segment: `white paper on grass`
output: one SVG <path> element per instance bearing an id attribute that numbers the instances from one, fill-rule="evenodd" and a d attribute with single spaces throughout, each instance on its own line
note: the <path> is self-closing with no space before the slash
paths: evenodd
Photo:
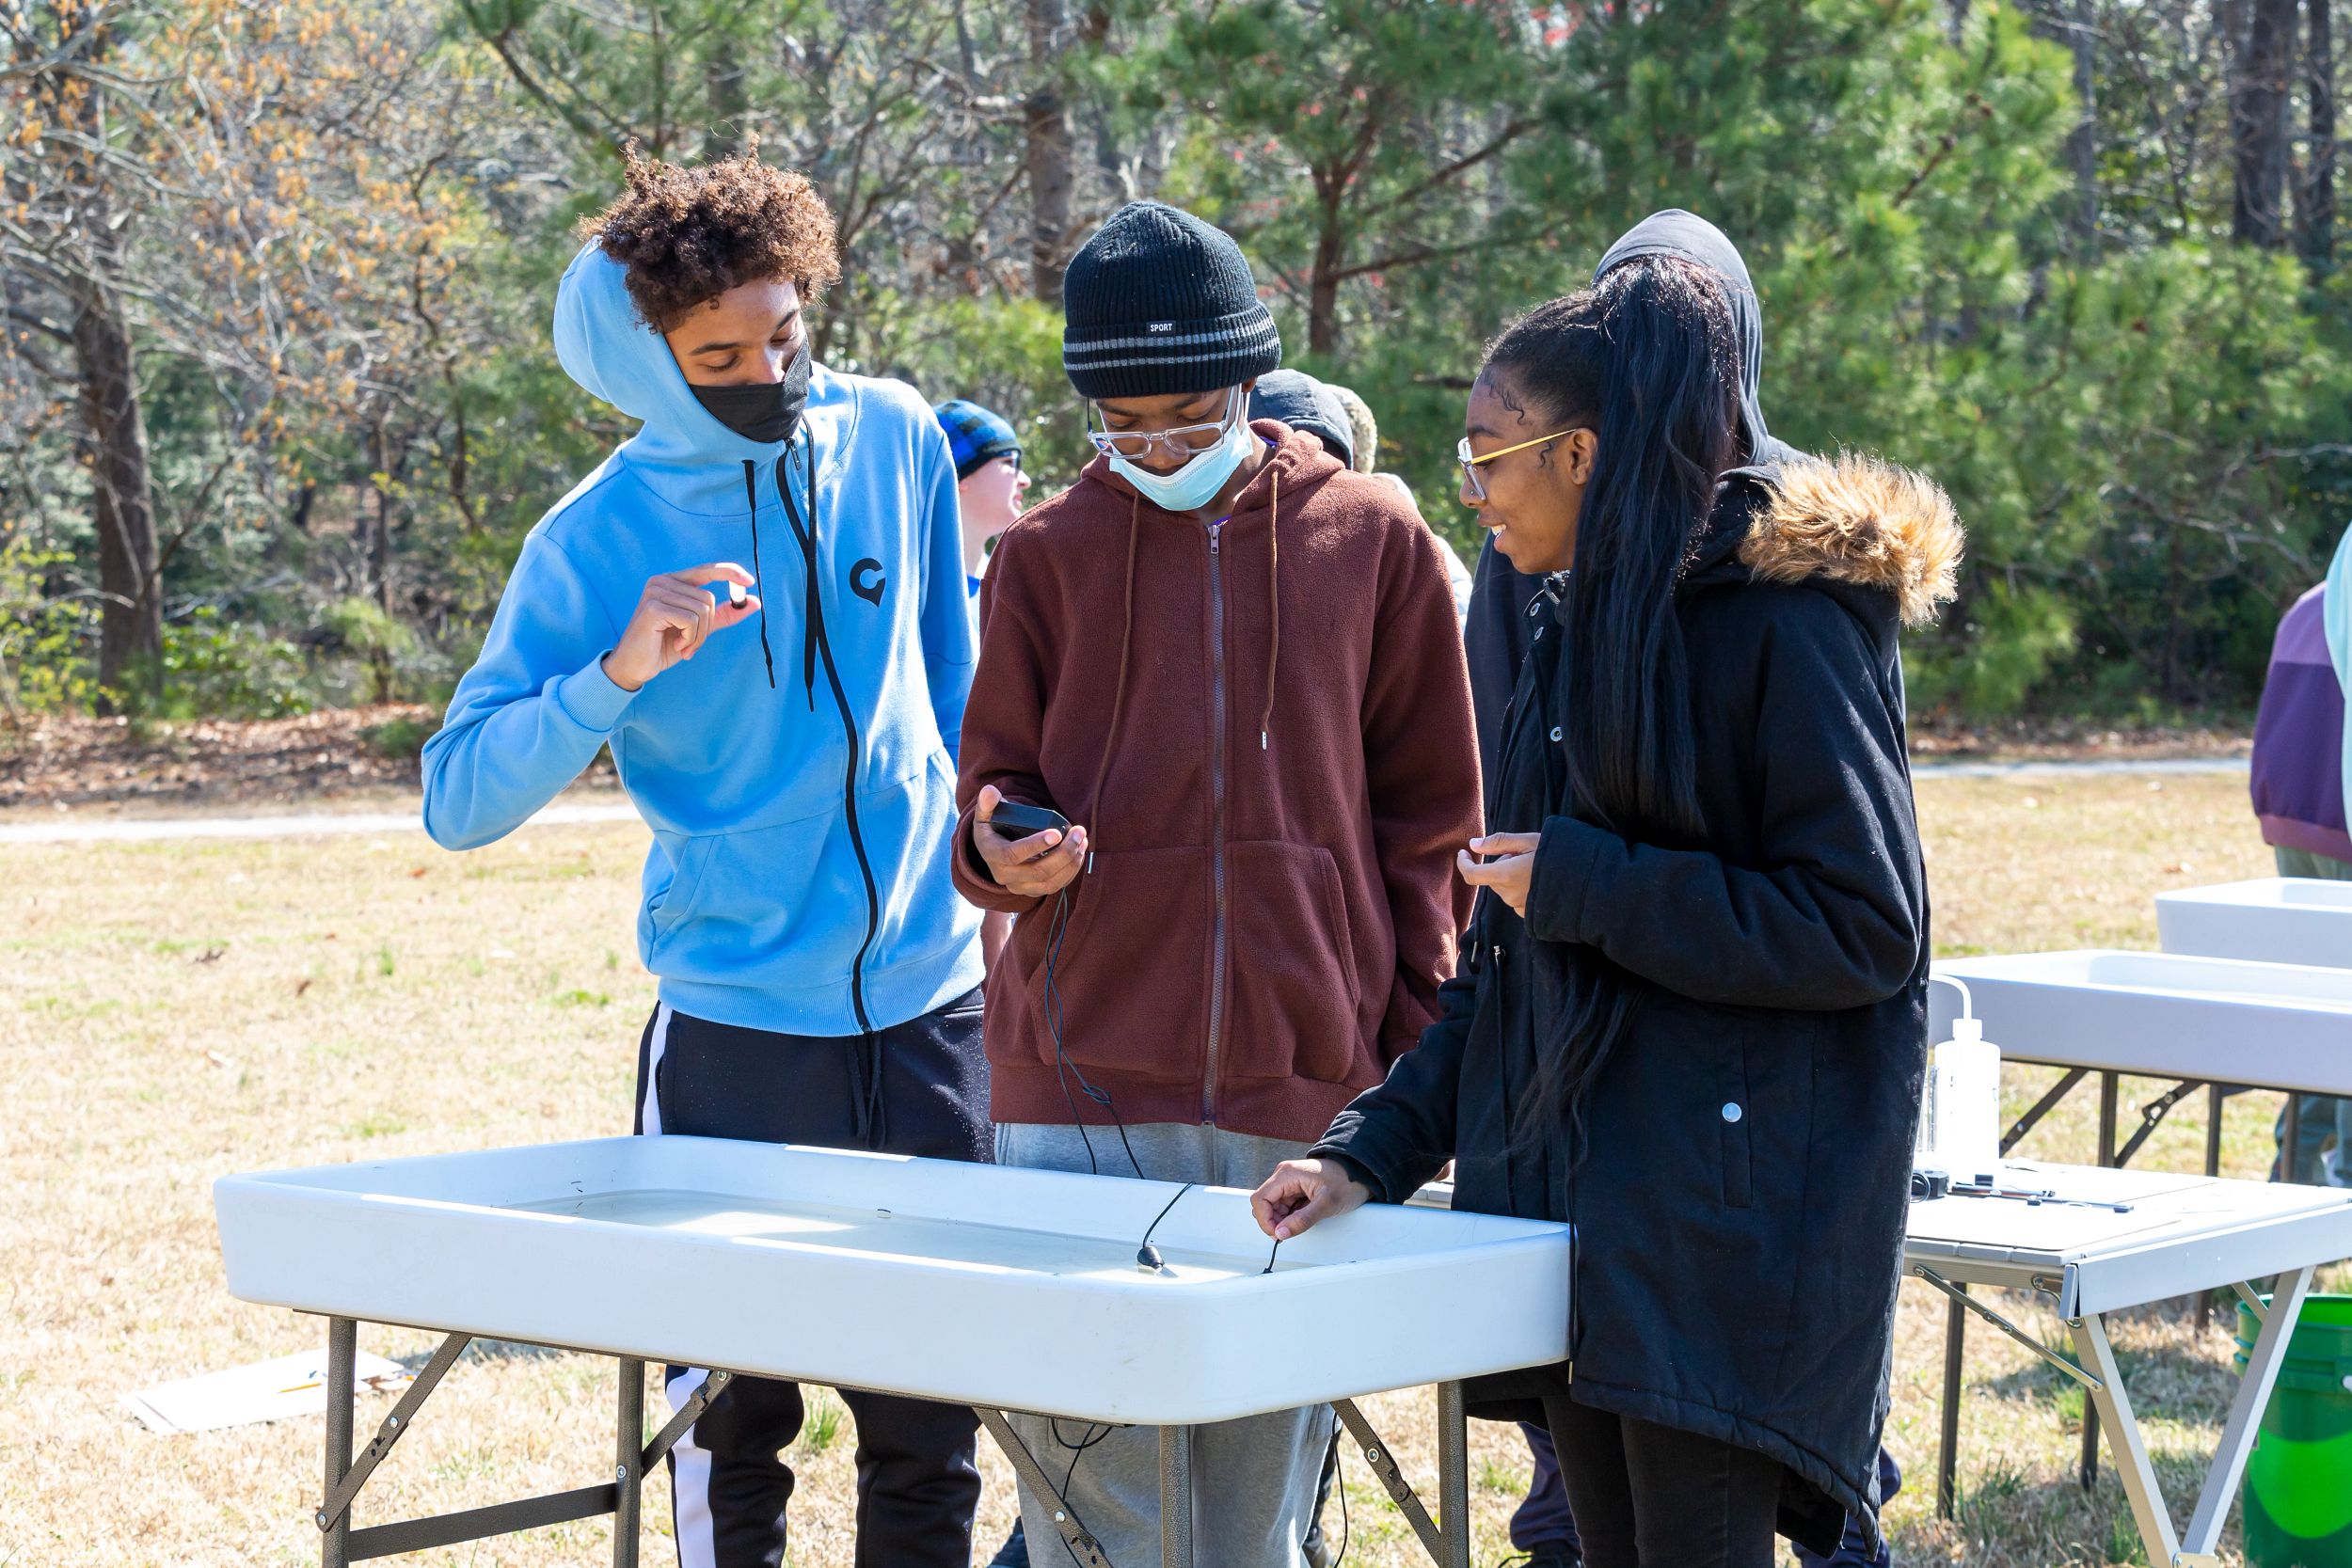
<path id="1" fill-rule="evenodd" d="M 152 1432 L 165 1434 L 199 1432 L 324 1413 L 326 1407 L 327 1352 L 324 1347 L 266 1361 L 172 1382 L 123 1396 L 120 1403 Z M 398 1363 L 362 1352 L 355 1359 L 355 1387 L 379 1392 L 396 1391 L 413 1380 Z"/>

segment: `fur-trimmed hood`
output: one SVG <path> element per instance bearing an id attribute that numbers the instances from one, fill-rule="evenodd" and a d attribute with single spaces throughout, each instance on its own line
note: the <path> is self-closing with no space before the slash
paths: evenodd
<path id="1" fill-rule="evenodd" d="M 1730 555 L 1753 580 L 1795 584 L 1816 578 L 1890 595 L 1902 625 L 1915 627 L 1932 623 L 1942 605 L 1953 599 L 1965 534 L 1948 498 L 1932 481 L 1918 473 L 1867 455 L 1846 453 L 1832 459 L 1799 459 L 1757 473 L 1761 495 L 1744 509 L 1746 526 Z"/>

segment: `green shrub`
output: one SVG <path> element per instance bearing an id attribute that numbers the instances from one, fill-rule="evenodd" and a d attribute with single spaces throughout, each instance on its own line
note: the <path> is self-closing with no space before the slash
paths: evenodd
<path id="1" fill-rule="evenodd" d="M 312 640 L 338 655 L 346 671 L 326 673 L 322 681 L 342 697 L 374 703 L 412 700 L 428 695 L 444 664 L 409 626 L 389 614 L 372 599 L 354 595 L 330 604 L 320 618 Z"/>
<path id="2" fill-rule="evenodd" d="M 181 622 L 165 625 L 160 672 L 151 668 L 130 672 L 123 689 L 113 694 L 122 711 L 138 721 L 207 717 L 252 720 L 288 717 L 310 712 L 315 704 L 304 682 L 303 659 L 295 646 L 258 627 L 226 620 L 215 608 L 203 606 Z"/>
<path id="3" fill-rule="evenodd" d="M 401 717 L 367 727 L 361 731 L 361 739 L 374 753 L 388 760 L 415 760 L 420 756 L 423 744 L 441 727 L 437 718 Z"/>
<path id="4" fill-rule="evenodd" d="M 64 551 L 38 551 L 20 539 L 0 546 L 0 711 L 12 716 L 87 710 L 99 694 L 86 656 L 96 636 L 97 611 L 89 600 L 54 600 L 45 590 L 51 575 L 71 559 Z"/>

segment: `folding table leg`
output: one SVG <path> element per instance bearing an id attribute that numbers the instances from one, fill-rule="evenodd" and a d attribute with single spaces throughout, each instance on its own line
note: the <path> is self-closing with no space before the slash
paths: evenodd
<path id="1" fill-rule="evenodd" d="M 644 1360 L 625 1357 L 619 1360 L 615 1480 L 617 1492 L 613 1526 L 613 1568 L 637 1568 L 639 1558 L 640 1516 L 643 1480 L 644 1368 Z"/>
<path id="2" fill-rule="evenodd" d="M 2218 1178 L 2222 1125 L 2225 1102 L 2225 1086 L 2217 1082 L 2208 1085 L 2207 1114 L 2204 1136 L 2204 1174 L 2209 1178 Z M 2209 1328 L 2214 1321 L 2216 1310 L 2216 1296 L 2209 1291 L 2201 1297 L 2199 1311 L 2200 1328 Z"/>
<path id="3" fill-rule="evenodd" d="M 2219 1174 L 2220 1149 L 2225 1100 L 2225 1086 L 2218 1082 L 2208 1085 L 2208 1101 L 2204 1155 L 2204 1174 L 2209 1178 L 2217 1178 Z"/>
<path id="4" fill-rule="evenodd" d="M 2102 1071 L 2099 1108 L 2098 1165 L 2110 1168 L 2116 1165 L 2116 1139 L 2118 1074 L 2112 1071 Z M 2087 1494 L 2094 1488 L 2097 1471 L 2100 1416 L 2095 1401 L 2085 1399 L 2079 1476 L 2082 1487 Z"/>
<path id="5" fill-rule="evenodd" d="M 1158 1429 L 1162 1553 L 1163 1568 L 1193 1568 L 1193 1491 L 1191 1472 L 1192 1429 L 1185 1426 L 1164 1426 Z"/>
<path id="6" fill-rule="evenodd" d="M 1444 1546 L 1443 1568 L 1470 1568 L 1470 1525 L 1469 1516 L 1468 1440 L 1464 1391 L 1460 1382 L 1440 1383 L 1438 1389 L 1439 1431 L 1439 1507 Z"/>
<path id="7" fill-rule="evenodd" d="M 2105 1413 L 2117 1465 L 2152 1564 L 2180 1568 L 2180 1547 L 2101 1316 L 2092 1313 L 2073 1326 L 2077 1357 L 2100 1379 L 2103 1386 L 2086 1393 L 2086 1411 L 2095 1406 Z"/>
<path id="8" fill-rule="evenodd" d="M 2213 1465 L 2209 1470 L 2182 1545 L 2185 1560 L 2214 1552 L 2254 1444 L 2260 1419 L 2268 1403 L 2294 1327 L 2313 1276 L 2315 1264 L 2280 1276 L 2227 1417 Z"/>
<path id="9" fill-rule="evenodd" d="M 1944 1376 L 1936 1478 L 1936 1508 L 1938 1518 L 1948 1520 L 1954 1516 L 1956 1501 L 1956 1462 L 1967 1314 L 1959 1300 L 1947 1302 Z M 1967 1285 L 1955 1287 L 1964 1292 Z"/>
<path id="10" fill-rule="evenodd" d="M 1038 1496 L 1049 1500 L 1056 1528 L 1067 1549 L 1082 1568 L 1112 1568 L 1100 1542 L 1088 1531 L 1052 1481 L 1013 1430 L 1002 1411 L 986 1406 L 974 1406 L 975 1413 L 998 1445 L 1023 1482 Z"/>
<path id="11" fill-rule="evenodd" d="M 1369 1465 L 1438 1568 L 1470 1568 L 1470 1528 L 1468 1505 L 1468 1433 L 1463 1388 L 1457 1382 L 1438 1385 L 1439 1520 L 1434 1520 L 1397 1465 L 1394 1456 L 1352 1400 L 1334 1401 L 1332 1407 L 1342 1426 L 1359 1446 Z"/>
<path id="12" fill-rule="evenodd" d="M 328 1346 L 324 1499 L 332 1497 L 350 1469 L 353 1455 L 357 1321 L 335 1316 L 328 1322 Z M 323 1530 L 322 1562 L 325 1568 L 347 1568 L 351 1512 L 347 1509 Z"/>

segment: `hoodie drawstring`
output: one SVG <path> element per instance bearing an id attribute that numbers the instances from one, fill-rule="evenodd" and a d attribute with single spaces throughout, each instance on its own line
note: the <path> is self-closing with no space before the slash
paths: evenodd
<path id="1" fill-rule="evenodd" d="M 768 634 L 768 612 L 759 556 L 755 467 L 754 461 L 746 459 L 742 464 L 747 499 L 751 514 L 751 545 L 755 583 L 754 591 L 759 594 L 761 602 L 758 634 L 770 689 L 774 689 L 773 660 Z"/>
<path id="2" fill-rule="evenodd" d="M 793 443 L 789 442 L 777 467 L 777 481 L 789 523 L 802 548 L 805 563 L 805 595 L 809 610 L 804 618 L 803 674 L 806 698 L 810 712 L 814 712 L 814 683 L 818 654 L 818 616 L 816 609 L 820 590 L 813 442 L 799 442 L 806 453 L 804 468 L 809 512 L 803 526 L 789 485 L 789 467 Z"/>
<path id="3" fill-rule="evenodd" d="M 1270 628 L 1266 696 L 1261 721 L 1261 752 L 1268 750 L 1271 718 L 1274 706 L 1279 646 L 1279 467 L 1273 473 L 1269 510 L 1269 598 Z"/>
<path id="4" fill-rule="evenodd" d="M 1131 656 L 1140 497 L 1132 497 L 1122 607 L 1122 634 L 1110 722 L 1091 792 L 1092 820 L 1099 824 L 1104 818 L 1104 790 L 1121 723 Z M 1269 510 L 1269 604 L 1270 621 L 1266 696 L 1261 717 L 1261 750 L 1268 750 L 1279 668 L 1279 468 L 1273 473 Z M 1089 869 L 1095 849 L 1089 847 Z"/>
<path id="5" fill-rule="evenodd" d="M 1134 594 L 1139 526 L 1139 498 L 1131 499 L 1130 525 L 1124 580 L 1122 633 L 1110 721 L 1090 796 L 1092 820 L 1099 824 L 1103 819 L 1104 788 L 1115 749 L 1122 715 L 1132 642 Z M 1090 870 L 1094 848 L 1090 845 L 1088 860 Z"/>

